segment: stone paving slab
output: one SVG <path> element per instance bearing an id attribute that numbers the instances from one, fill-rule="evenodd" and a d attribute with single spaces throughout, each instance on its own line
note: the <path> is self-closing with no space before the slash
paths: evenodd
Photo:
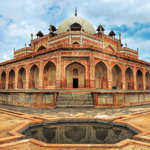
<path id="1" fill-rule="evenodd" d="M 0 110 L 0 138 L 2 138 L 12 136 L 7 132 L 9 131 L 16 127 L 17 126 L 23 123 L 26 123 L 24 122 L 28 120 L 25 119 L 17 117 L 7 114 L 3 114 L 2 110 L 1 112 Z"/>
<path id="2" fill-rule="evenodd" d="M 118 108 L 104 108 L 96 108 L 98 109 L 92 108 L 58 108 L 54 109 L 40 108 L 33 108 L 17 106 L 7 105 L 0 105 L 0 108 L 2 108 L 17 111 L 30 114 L 46 117 L 91 117 L 101 117 L 103 116 L 109 118 L 116 117 L 124 115 L 130 115 L 134 113 L 138 113 L 143 112 L 150 110 L 150 104 L 146 104 L 148 105 L 143 105 L 130 107 Z"/>

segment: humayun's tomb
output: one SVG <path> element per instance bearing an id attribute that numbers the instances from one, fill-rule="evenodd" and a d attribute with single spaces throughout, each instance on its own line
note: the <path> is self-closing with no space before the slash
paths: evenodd
<path id="1" fill-rule="evenodd" d="M 144 104 L 150 102 L 150 63 L 138 59 L 138 49 L 134 50 L 127 47 L 127 45 L 123 46 L 121 39 L 121 34 L 119 34 L 117 39 L 114 31 L 111 31 L 107 36 L 104 32 L 104 27 L 100 24 L 96 30 L 91 23 L 77 15 L 75 11 L 75 16 L 65 20 L 56 28 L 54 25 L 50 25 L 49 29 L 49 33 L 45 35 L 40 31 L 37 34 L 35 39 L 32 33 L 30 45 L 14 51 L 14 58 L 10 60 L 0 63 L 0 104 L 7 104 L 24 106 L 43 107 L 74 107 L 78 106 L 101 107 L 126 106 Z"/>

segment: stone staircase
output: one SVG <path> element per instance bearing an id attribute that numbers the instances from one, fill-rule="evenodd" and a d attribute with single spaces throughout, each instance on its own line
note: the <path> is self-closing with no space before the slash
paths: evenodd
<path id="1" fill-rule="evenodd" d="M 56 107 L 60 107 L 64 108 L 68 107 L 72 108 L 70 107 L 94 107 L 94 103 L 93 96 L 92 97 L 91 93 L 59 93 L 57 96 L 56 103 Z"/>

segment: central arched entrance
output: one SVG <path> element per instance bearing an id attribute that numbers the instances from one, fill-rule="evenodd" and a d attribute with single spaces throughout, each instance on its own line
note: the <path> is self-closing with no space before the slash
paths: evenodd
<path id="1" fill-rule="evenodd" d="M 84 88 L 86 87 L 85 82 L 85 67 L 79 63 L 75 62 L 70 64 L 66 67 L 66 87 L 69 88 Z"/>

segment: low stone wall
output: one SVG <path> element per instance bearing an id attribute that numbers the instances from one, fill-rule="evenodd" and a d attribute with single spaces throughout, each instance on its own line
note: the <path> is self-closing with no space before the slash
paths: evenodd
<path id="1" fill-rule="evenodd" d="M 95 92 L 93 93 L 94 97 L 94 102 L 96 107 L 117 107 L 117 106 L 119 107 L 135 105 L 145 104 L 150 103 L 150 91 L 142 91 L 144 92 L 138 91 L 132 91 L 130 92 L 126 91 L 122 91 L 118 92 L 112 91 L 114 92 L 103 92 L 105 93 L 99 92 Z"/>
<path id="2" fill-rule="evenodd" d="M 0 104 L 14 105 L 19 106 L 34 107 L 38 107 L 42 108 L 42 107 L 44 108 L 55 107 L 56 103 L 56 92 L 45 93 L 35 92 L 30 93 L 32 92 L 0 92 Z"/>
<path id="3" fill-rule="evenodd" d="M 3 90 L 5 91 L 0 91 L 0 104 L 14 105 L 19 106 L 30 107 L 49 108 L 55 108 L 56 106 L 56 101 L 59 91 L 55 91 L 51 90 L 47 91 L 43 90 L 34 90 L 30 91 L 20 90 L 9 91 Z M 115 90 L 108 90 L 102 91 L 104 90 L 94 91 L 87 91 L 92 94 L 94 106 L 97 108 L 114 107 L 119 107 L 130 106 L 135 105 L 146 104 L 150 103 L 150 91 L 127 91 L 119 90 L 121 91 Z M 79 93 L 80 93 L 80 91 L 76 92 Z M 70 92 L 73 93 L 75 92 Z"/>

